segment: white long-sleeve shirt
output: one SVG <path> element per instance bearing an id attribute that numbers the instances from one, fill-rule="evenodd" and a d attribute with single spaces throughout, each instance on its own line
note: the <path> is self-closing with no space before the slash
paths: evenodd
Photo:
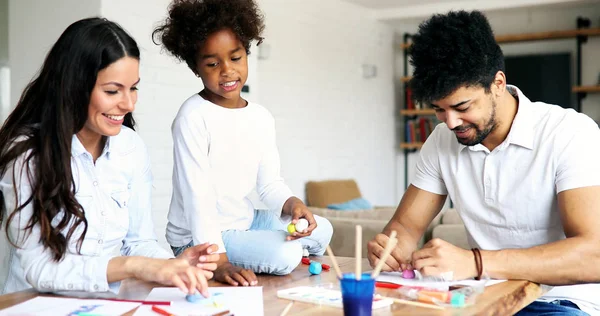
<path id="1" fill-rule="evenodd" d="M 149 157 L 141 138 L 129 128 L 124 127 L 117 136 L 109 138 L 103 152 L 94 165 L 92 158 L 75 135 L 72 139 L 72 151 L 71 164 L 74 182 L 77 191 L 75 197 L 84 209 L 88 225 L 86 235 L 81 247 L 81 255 L 76 252 L 76 243 L 84 227 L 79 225 L 70 242 L 64 259 L 58 263 L 52 260 L 52 254 L 39 243 L 40 233 L 39 225 L 34 226 L 31 234 L 24 238 L 23 230 L 32 214 L 33 207 L 31 203 L 21 211 L 20 215 L 15 216 L 9 227 L 9 233 L 20 248 L 4 245 L 9 251 L 8 255 L 9 268 L 5 283 L 0 288 L 5 294 L 33 287 L 40 291 L 48 292 L 65 291 L 80 291 L 99 292 L 118 289 L 119 282 L 108 284 L 107 277 L 107 264 L 119 251 L 126 256 L 136 255 L 158 258 L 172 258 L 172 255 L 159 245 L 155 237 L 151 212 L 151 204 L 152 176 Z M 16 196 L 13 191 L 13 169 L 9 168 L 0 182 L 0 189 L 4 195 L 7 214 L 14 210 Z M 22 201 L 31 195 L 31 184 L 22 168 L 23 156 L 16 161 L 16 178 L 18 198 Z M 61 220 L 59 215 L 53 222 Z M 6 244 L 6 238 L 0 239 Z"/>
<path id="2" fill-rule="evenodd" d="M 246 107 L 237 109 L 224 108 L 206 100 L 195 94 L 182 105 L 172 125 L 172 132 L 174 147 L 173 192 L 168 219 L 166 238 L 171 245 L 176 247 L 185 245 L 192 241 L 196 244 L 206 242 L 217 243 L 221 252 L 226 251 L 220 233 L 229 229 L 244 230 L 249 229 L 253 220 L 254 208 L 247 196 L 256 188 L 262 202 L 270 209 L 281 212 L 284 202 L 293 195 L 280 176 L 280 161 L 276 144 L 274 118 L 264 107 L 250 102 Z"/>

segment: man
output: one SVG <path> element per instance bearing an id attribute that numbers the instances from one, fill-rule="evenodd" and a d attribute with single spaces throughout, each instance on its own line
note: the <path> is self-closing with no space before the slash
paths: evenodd
<path id="1" fill-rule="evenodd" d="M 377 263 L 392 230 L 398 231 L 398 244 L 384 266 L 386 271 L 417 268 L 423 275 L 436 275 L 452 271 L 454 279 L 480 277 L 484 273 L 494 279 L 524 279 L 555 286 L 550 292 L 521 311 L 519 315 L 538 314 L 545 312 L 563 315 L 583 315 L 600 312 L 600 284 L 592 284 L 600 281 L 600 129 L 590 118 L 577 112 L 541 102 L 532 102 L 516 87 L 508 85 L 504 69 L 504 58 L 485 16 L 479 12 L 460 11 L 434 16 L 420 25 L 411 48 L 411 62 L 415 74 L 411 82 L 415 101 L 435 109 L 437 118 L 446 124 L 439 124 L 422 147 L 417 165 L 415 179 L 405 193 L 394 216 L 379 235 L 368 244 L 368 257 L 372 267 Z M 449 194 L 464 222 L 470 243 L 475 250 L 462 249 L 439 239 L 430 240 L 422 249 L 417 249 L 417 243 L 432 220 L 440 211 Z"/>

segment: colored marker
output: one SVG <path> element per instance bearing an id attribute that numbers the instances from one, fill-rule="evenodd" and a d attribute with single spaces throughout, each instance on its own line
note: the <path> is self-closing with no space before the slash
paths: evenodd
<path id="1" fill-rule="evenodd" d="M 152 311 L 153 311 L 159 314 L 166 316 L 176 316 L 173 314 L 169 313 L 169 312 L 162 309 L 156 306 L 152 306 Z"/>

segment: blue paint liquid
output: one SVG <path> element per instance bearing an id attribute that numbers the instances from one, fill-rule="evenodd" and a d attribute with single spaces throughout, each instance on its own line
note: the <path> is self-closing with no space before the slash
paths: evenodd
<path id="1" fill-rule="evenodd" d="M 348 295 L 343 297 L 343 307 L 345 316 L 368 316 L 372 315 L 372 308 L 373 296 L 365 297 L 364 295 L 360 296 L 350 296 Z"/>
<path id="2" fill-rule="evenodd" d="M 372 310 L 373 298 L 375 287 L 375 280 L 371 278 L 369 274 L 363 274 L 360 281 L 356 281 L 354 274 L 345 274 L 340 281 L 341 285 L 344 313 L 345 316 L 368 316 L 372 315 Z"/>

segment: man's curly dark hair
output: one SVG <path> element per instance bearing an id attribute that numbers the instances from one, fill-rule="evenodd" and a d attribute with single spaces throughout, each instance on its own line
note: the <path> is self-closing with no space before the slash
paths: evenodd
<path id="1" fill-rule="evenodd" d="M 174 56 L 180 60 L 185 61 L 190 69 L 196 73 L 196 58 L 199 50 L 209 35 L 223 29 L 231 29 L 242 43 L 247 53 L 250 54 L 250 45 L 252 40 L 257 40 L 259 45 L 263 39 L 261 35 L 264 29 L 264 18 L 256 3 L 252 0 L 175 0 L 170 4 L 168 15 L 164 23 L 155 28 L 152 34 L 153 42 L 158 45 L 158 41 L 162 42 L 163 47 Z"/>
<path id="2" fill-rule="evenodd" d="M 435 15 L 420 25 L 417 34 L 412 37 L 412 44 L 409 50 L 411 64 L 414 68 L 413 78 L 410 82 L 414 100 L 419 103 L 426 104 L 445 98 L 461 87 L 482 86 L 488 94 L 497 71 L 504 71 L 504 56 L 499 46 L 496 42 L 490 25 L 486 17 L 480 11 L 454 11 L 443 15 L 439 14 Z"/>

